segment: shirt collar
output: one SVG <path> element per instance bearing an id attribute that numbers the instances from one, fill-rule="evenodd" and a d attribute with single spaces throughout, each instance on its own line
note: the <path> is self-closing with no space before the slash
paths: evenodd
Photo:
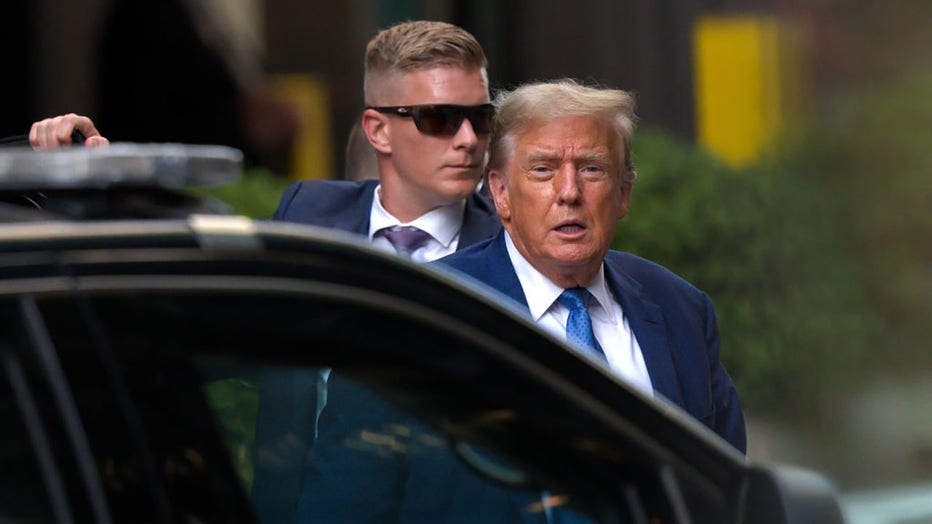
<path id="1" fill-rule="evenodd" d="M 547 312 L 565 288 L 558 286 L 529 263 L 517 249 L 506 230 L 505 235 L 506 249 L 525 295 L 532 318 L 537 321 Z M 596 275 L 586 288 L 593 296 L 601 307 L 606 319 L 610 322 L 615 322 L 611 296 L 604 274 L 604 261 Z"/>
<path id="2" fill-rule="evenodd" d="M 388 227 L 401 226 L 413 226 L 428 233 L 445 248 L 448 248 L 462 227 L 462 220 L 465 204 L 465 200 L 447 206 L 443 206 L 432 210 L 412 221 L 407 223 L 402 222 L 385 210 L 380 201 L 381 185 L 376 187 L 370 214 L 370 224 L 368 236 L 370 243 L 377 232 Z"/>

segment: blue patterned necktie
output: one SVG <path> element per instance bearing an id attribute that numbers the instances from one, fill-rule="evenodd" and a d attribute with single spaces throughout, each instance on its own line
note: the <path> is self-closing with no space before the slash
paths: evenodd
<path id="1" fill-rule="evenodd" d="M 413 252 L 422 247 L 432 238 L 430 234 L 415 227 L 409 226 L 401 227 L 397 227 L 387 228 L 382 230 L 385 237 L 392 245 L 398 254 L 403 256 L 410 257 Z"/>
<path id="2" fill-rule="evenodd" d="M 590 292 L 584 288 L 577 287 L 564 290 L 557 300 L 570 311 L 566 325 L 566 337 L 568 341 L 572 341 L 583 347 L 591 350 L 604 359 L 605 355 L 594 334 L 590 316 L 587 309 L 588 302 L 593 298 Z"/>

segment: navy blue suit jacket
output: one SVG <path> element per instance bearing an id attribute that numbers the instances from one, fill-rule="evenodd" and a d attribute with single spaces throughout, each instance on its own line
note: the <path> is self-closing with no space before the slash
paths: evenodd
<path id="1" fill-rule="evenodd" d="M 273 216 L 275 220 L 315 225 L 368 236 L 371 207 L 378 181 L 370 180 L 358 182 L 319 180 L 295 182 L 286 189 Z M 493 203 L 486 197 L 474 193 L 467 198 L 464 211 L 463 222 L 457 249 L 461 249 L 492 237 L 502 229 Z"/>
<path id="2" fill-rule="evenodd" d="M 322 380 L 316 370 L 268 370 L 260 374 L 258 381 L 259 401 L 255 446 L 257 451 L 252 498 L 259 517 L 265 522 L 293 522 L 298 497 L 305 483 L 305 459 L 317 432 L 318 395 L 323 391 Z M 274 220 L 301 223 L 339 230 L 364 236 L 368 236 L 370 212 L 378 181 L 372 180 L 358 182 L 319 180 L 295 182 L 286 189 L 273 216 Z M 487 197 L 473 193 L 466 201 L 457 249 L 462 249 L 495 235 L 501 228 L 494 206 Z"/>
<path id="3" fill-rule="evenodd" d="M 641 348 L 654 391 L 676 404 L 743 452 L 747 451 L 744 419 L 735 387 L 719 359 L 719 334 L 713 306 L 707 295 L 662 266 L 631 254 L 610 250 L 605 257 L 606 279 L 615 299 L 620 303 Z M 507 252 L 504 232 L 495 237 L 437 261 L 460 271 L 508 296 L 528 308 L 525 295 Z"/>

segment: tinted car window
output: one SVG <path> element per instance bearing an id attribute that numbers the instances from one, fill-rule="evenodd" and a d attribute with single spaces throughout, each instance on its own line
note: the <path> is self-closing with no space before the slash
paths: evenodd
<path id="1" fill-rule="evenodd" d="M 0 432 L 0 474 L 0 522 L 47 522 L 53 520 L 52 506 L 47 496 L 37 457 L 39 453 L 47 452 L 39 441 L 33 446 L 32 441 L 41 435 L 30 435 L 25 417 L 34 416 L 34 405 L 21 362 L 5 344 L 0 344 L 0 368 L 4 377 L 0 380 L 0 418 L 3 428 Z M 33 431 L 39 430 L 33 420 Z M 56 481 L 52 477 L 49 482 Z"/>
<path id="2" fill-rule="evenodd" d="M 558 510 L 574 521 L 626 522 L 651 512 L 665 512 L 669 502 L 649 466 L 615 448 L 614 457 L 599 456 L 598 442 L 576 443 L 594 448 L 587 461 L 615 460 L 615 468 L 595 467 L 567 454 L 566 445 L 513 410 L 511 400 L 483 394 L 484 384 L 461 382 L 458 373 L 445 374 L 398 359 L 398 346 L 435 345 L 435 351 L 449 353 L 449 369 L 473 369 L 489 364 L 465 359 L 464 341 L 392 313 L 338 303 L 229 293 L 222 295 L 147 296 L 145 302 L 129 297 L 100 297 L 90 301 L 100 329 L 139 416 L 169 499 L 209 521 L 217 518 L 205 509 L 218 506 L 223 490 L 205 494 L 203 485 L 218 487 L 227 478 L 238 478 L 243 493 L 252 489 L 255 508 L 263 507 L 256 464 L 264 464 L 273 484 L 281 473 L 298 475 L 298 482 L 286 485 L 298 520 L 319 521 L 417 522 L 426 520 L 508 522 L 545 521 Z M 263 380 L 291 377 L 303 411 L 286 404 L 272 409 L 273 416 L 298 419 L 307 434 L 278 432 L 277 437 L 256 440 L 263 432 Z M 237 471 L 226 471 L 211 438 L 222 437 Z M 322 393 L 316 385 L 327 375 L 326 405 L 305 401 Z M 486 381 L 504 380 L 494 367 L 487 367 Z M 550 398 L 527 398 L 545 412 Z M 555 417 L 550 422 L 556 429 L 568 422 Z M 280 521 L 259 511 L 266 522 Z M 528 394 L 515 387 L 515 397 Z M 302 328 L 280 329 L 290 323 Z"/>
<path id="3" fill-rule="evenodd" d="M 63 396 L 50 375 L 30 377 L 35 386 L 36 406 L 63 479 L 68 503 L 76 520 L 153 521 L 192 521 L 213 522 L 247 520 L 251 513 L 235 476 L 201 389 L 204 380 L 172 351 L 129 331 L 114 338 L 115 332 L 90 301 L 78 296 L 55 296 L 36 299 L 32 317 L 54 354 L 51 359 L 38 348 L 31 355 L 35 361 L 52 360 L 48 368 L 61 367 L 60 383 L 68 389 Z M 28 296 L 23 303 L 33 303 Z"/>
<path id="4" fill-rule="evenodd" d="M 407 322 L 386 330 L 391 323 L 380 319 L 374 331 L 362 337 L 343 334 L 373 314 L 351 306 L 225 296 L 224 312 L 293 311 L 307 316 L 314 338 L 264 331 L 251 348 L 231 339 L 242 334 L 242 327 L 217 330 L 203 321 L 198 329 L 180 329 L 166 336 L 164 326 L 110 329 L 114 353 L 132 378 L 127 382 L 132 393 L 151 387 L 161 398 L 159 410 L 188 419 L 217 420 L 245 491 L 252 490 L 256 508 L 269 507 L 262 494 L 270 491 L 265 484 L 280 482 L 282 474 L 295 476 L 297 481 L 282 487 L 295 492 L 282 494 L 296 505 L 293 515 L 303 522 L 386 522 L 455 521 L 518 522 L 554 511 L 553 504 L 577 503 L 565 490 L 510 465 L 504 458 L 464 439 L 470 436 L 462 419 L 477 408 L 455 400 L 469 391 L 448 377 L 429 376 L 418 369 L 383 360 L 355 360 L 353 349 L 372 350 L 373 344 L 391 352 L 391 344 L 405 343 L 415 326 Z M 153 298 L 145 309 L 150 314 L 169 315 L 186 325 L 181 319 L 204 306 L 203 299 Z M 461 448 L 472 450 L 473 465 L 495 465 L 496 471 L 511 473 L 511 482 L 535 487 L 511 487 L 466 465 L 450 436 L 462 433 Z M 99 300 L 94 303 L 106 321 L 109 311 L 125 315 L 126 301 Z M 285 395 L 302 396 L 289 404 L 277 404 L 262 395 L 281 393 L 280 380 L 289 380 Z M 212 409 L 213 417 L 199 415 L 189 407 L 205 401 Z M 435 396 L 426 406 L 420 397 L 427 381 Z M 233 326 L 251 325 L 228 315 L 216 315 Z M 187 378 L 198 379 L 200 390 L 185 390 Z M 164 414 L 148 410 L 146 402 L 141 415 L 164 419 Z M 326 404 L 317 400 L 326 375 Z M 294 421 L 285 427 L 276 426 L 275 419 Z M 278 521 L 276 516 L 259 513 L 267 521 Z M 298 358 L 273 351 L 286 348 Z M 172 393 L 157 393 L 155 389 L 171 389 Z M 418 388 L 405 387 L 412 383 L 422 383 Z"/>
<path id="5" fill-rule="evenodd" d="M 253 499 L 257 508 L 268 508 L 269 487 L 258 484 L 276 484 L 282 475 L 295 475 L 298 482 L 292 483 L 295 519 L 307 522 L 547 522 L 547 515 L 572 515 L 572 522 L 593 522 L 568 505 L 580 503 L 569 492 L 548 489 L 545 481 L 531 477 L 501 456 L 466 439 L 458 441 L 455 428 L 441 426 L 403 408 L 403 388 L 387 388 L 381 376 L 376 387 L 367 384 L 367 377 L 348 377 L 337 369 L 259 367 L 260 373 L 268 377 L 289 377 L 299 391 L 319 380 L 322 371 L 327 377 L 327 404 L 321 409 L 318 422 L 311 420 L 295 425 L 317 433 L 282 432 L 254 447 L 256 458 L 248 457 L 244 443 L 252 432 L 247 429 L 250 420 L 268 421 L 265 412 L 253 417 L 253 403 L 243 380 L 229 379 L 212 384 L 215 410 L 226 429 L 228 444 L 239 464 L 241 478 L 253 488 Z M 200 361 L 199 367 L 211 371 L 216 361 Z M 259 475 L 249 466 L 258 461 L 264 466 Z M 266 517 L 274 521 L 280 511 Z M 303 412 L 314 418 L 314 409 Z M 536 489 L 522 486 L 526 483 L 535 485 Z M 262 408 L 275 408 L 263 402 Z"/>

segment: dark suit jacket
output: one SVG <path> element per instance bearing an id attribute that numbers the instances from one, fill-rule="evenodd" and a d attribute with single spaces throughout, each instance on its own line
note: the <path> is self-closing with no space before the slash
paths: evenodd
<path id="1" fill-rule="evenodd" d="M 707 295 L 662 266 L 631 254 L 610 250 L 605 257 L 606 279 L 616 300 L 620 303 L 641 348 L 654 390 L 686 411 L 740 450 L 746 453 L 746 437 L 744 419 L 735 387 L 719 359 L 719 334 L 713 306 Z M 495 289 L 527 307 L 525 295 L 506 250 L 504 233 L 499 233 L 496 237 L 444 258 L 439 261 Z"/>
<path id="2" fill-rule="evenodd" d="M 258 378 L 259 404 L 256 434 L 256 459 L 252 498 L 258 514 L 263 522 L 292 522 L 299 494 L 305 481 L 304 461 L 317 432 L 318 394 L 323 391 L 321 378 L 315 370 L 265 371 Z M 357 182 L 314 180 L 295 182 L 286 189 L 273 216 L 274 220 L 293 222 L 325 227 L 361 235 L 368 235 L 370 211 L 378 182 L 374 180 Z M 501 228 L 494 206 L 487 197 L 475 194 L 466 199 L 463 222 L 457 249 L 462 249 L 496 234 Z"/>
<path id="3" fill-rule="evenodd" d="M 368 236 L 370 211 L 378 181 L 370 180 L 357 182 L 314 180 L 295 182 L 286 189 L 273 216 L 275 220 L 315 225 Z M 466 201 L 461 232 L 457 249 L 461 249 L 492 237 L 502 229 L 493 203 L 486 197 L 473 193 Z"/>

